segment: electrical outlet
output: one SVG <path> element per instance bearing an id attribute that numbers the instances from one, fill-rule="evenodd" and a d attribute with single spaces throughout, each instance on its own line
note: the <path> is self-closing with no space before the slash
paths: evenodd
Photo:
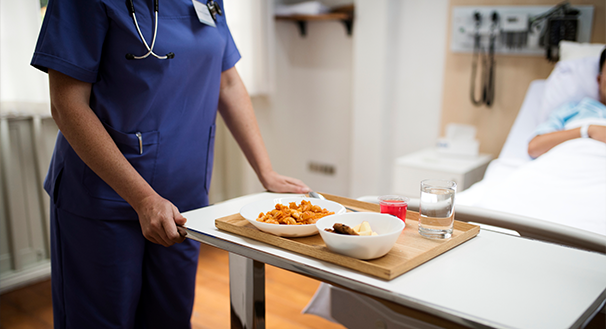
<path id="1" fill-rule="evenodd" d="M 334 165 L 328 164 L 324 164 L 311 161 L 311 162 L 308 163 L 308 168 L 310 172 L 319 173 L 319 174 L 328 175 L 335 175 L 336 171 L 336 167 Z"/>

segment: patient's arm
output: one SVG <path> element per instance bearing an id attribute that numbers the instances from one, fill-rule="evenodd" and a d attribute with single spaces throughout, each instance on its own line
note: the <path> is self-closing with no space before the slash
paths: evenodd
<path id="1" fill-rule="evenodd" d="M 589 137 L 605 143 L 606 143 L 606 126 L 598 125 L 590 125 L 588 129 L 588 133 Z"/>
<path id="2" fill-rule="evenodd" d="M 576 129 L 565 130 L 548 133 L 536 136 L 529 142 L 528 149 L 528 153 L 531 157 L 536 158 L 545 153 L 554 147 L 566 141 L 577 138 L 581 138 L 580 128 L 574 128 Z"/>
<path id="3" fill-rule="evenodd" d="M 535 136 L 529 143 L 528 148 L 528 153 L 531 157 L 536 158 L 563 142 L 573 139 L 581 137 L 580 128 L 574 128 L 574 129 L 558 131 Z M 589 137 L 606 143 L 606 126 L 590 125 L 588 131 Z"/>

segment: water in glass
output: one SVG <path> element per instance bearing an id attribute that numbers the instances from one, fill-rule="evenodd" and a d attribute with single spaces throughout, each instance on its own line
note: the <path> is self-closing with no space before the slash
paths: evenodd
<path id="1" fill-rule="evenodd" d="M 430 186 L 422 186 L 421 191 L 421 196 L 419 214 L 419 233 L 425 237 L 443 239 L 452 237 L 454 218 L 454 202 L 455 190 L 451 188 Z"/>

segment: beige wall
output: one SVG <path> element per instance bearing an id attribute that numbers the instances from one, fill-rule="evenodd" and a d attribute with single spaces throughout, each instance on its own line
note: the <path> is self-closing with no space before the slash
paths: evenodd
<path id="1" fill-rule="evenodd" d="M 478 130 L 478 138 L 480 142 L 480 152 L 498 156 L 523 101 L 528 86 L 532 80 L 547 78 L 554 65 L 541 56 L 504 56 L 495 55 L 496 66 L 495 93 L 495 103 L 491 108 L 473 106 L 470 101 L 469 90 L 472 54 L 451 53 L 450 48 L 450 32 L 449 30 L 444 79 L 444 88 L 441 129 L 443 135 L 445 125 L 449 123 L 463 123 L 475 125 Z M 597 43 L 604 43 L 606 39 L 606 27 L 605 23 L 606 1 L 602 0 L 589 0 L 585 1 L 569 1 L 574 5 L 594 5 L 594 16 L 591 41 Z M 502 5 L 555 5 L 561 1 L 535 0 L 519 1 L 497 0 L 451 0 L 449 12 L 452 12 L 452 6 L 471 5 L 485 6 Z M 448 27 L 452 26 L 449 21 Z"/>

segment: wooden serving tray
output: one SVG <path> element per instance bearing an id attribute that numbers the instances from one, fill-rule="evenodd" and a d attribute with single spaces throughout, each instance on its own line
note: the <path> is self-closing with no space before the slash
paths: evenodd
<path id="1" fill-rule="evenodd" d="M 451 238 L 444 240 L 433 240 L 422 237 L 418 232 L 418 212 L 408 210 L 406 218 L 406 227 L 391 250 L 385 256 L 371 260 L 360 260 L 332 252 L 327 248 L 319 234 L 313 236 L 297 238 L 288 238 L 276 236 L 259 230 L 251 224 L 239 214 L 232 215 L 214 220 L 217 228 L 292 251 L 336 264 L 384 279 L 390 280 L 412 269 L 476 236 L 479 232 L 479 226 L 466 223 L 455 220 L 453 234 Z M 350 211 L 361 211 L 380 212 L 379 205 L 326 194 L 322 194 L 329 200 L 340 203 Z"/>

